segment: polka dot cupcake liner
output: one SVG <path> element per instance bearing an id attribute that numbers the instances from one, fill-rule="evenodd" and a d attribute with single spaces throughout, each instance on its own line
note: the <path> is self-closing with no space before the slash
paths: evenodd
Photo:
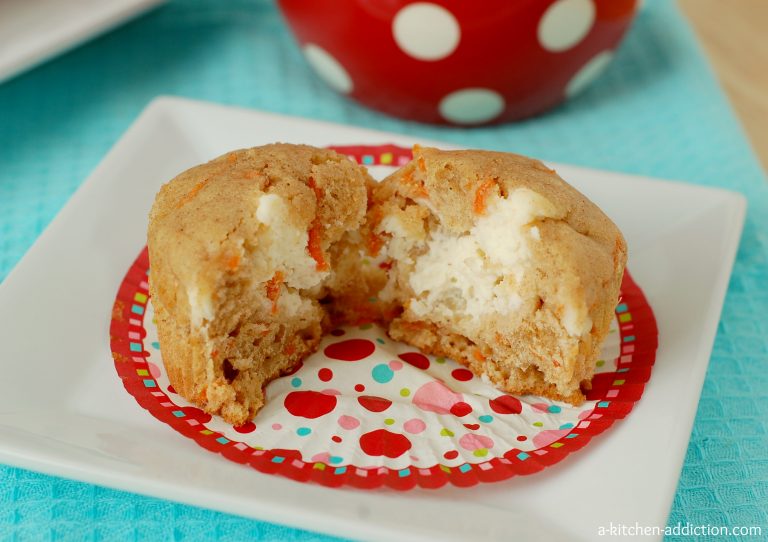
<path id="1" fill-rule="evenodd" d="M 438 488 L 448 483 L 462 487 L 535 473 L 564 459 L 631 411 L 651 373 L 657 346 L 656 320 L 641 290 L 626 272 L 612 328 L 604 345 L 586 403 L 578 407 L 533 396 L 512 396 L 495 389 L 452 360 L 425 355 L 410 346 L 390 340 L 382 328 L 369 324 L 335 329 L 323 339 L 319 350 L 294 372 L 272 382 L 266 389 L 266 405 L 251 422 L 236 427 L 208 414 L 177 395 L 164 372 L 148 289 L 149 260 L 145 248 L 129 269 L 119 289 L 113 309 L 110 333 L 115 367 L 127 391 L 153 416 L 208 450 L 265 473 L 282 475 L 297 481 L 369 489 L 386 486 L 403 491 L 415 487 Z M 334 147 L 339 151 L 364 164 L 396 166 L 410 159 L 410 151 L 392 145 L 375 147 Z"/>

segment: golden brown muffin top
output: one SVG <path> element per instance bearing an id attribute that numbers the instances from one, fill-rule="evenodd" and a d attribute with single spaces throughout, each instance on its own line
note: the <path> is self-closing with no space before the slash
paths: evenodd
<path id="1" fill-rule="evenodd" d="M 256 216 L 260 198 L 268 193 L 278 196 L 287 204 L 287 225 L 309 233 L 308 253 L 318 261 L 318 271 L 327 266 L 329 245 L 351 227 L 355 227 L 362 220 L 365 207 L 367 186 L 372 182 L 365 169 L 333 151 L 310 146 L 277 143 L 258 147 L 233 151 L 182 173 L 161 188 L 150 213 L 148 236 L 156 249 L 151 256 L 169 258 L 174 264 L 176 274 L 187 284 L 191 284 L 209 269 L 237 268 L 241 257 L 250 253 L 249 244 L 258 242 L 261 225 Z"/>

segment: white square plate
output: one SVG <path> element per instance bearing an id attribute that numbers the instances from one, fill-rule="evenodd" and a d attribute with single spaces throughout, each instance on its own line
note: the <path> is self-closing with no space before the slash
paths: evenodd
<path id="1" fill-rule="evenodd" d="M 579 452 L 539 474 L 474 487 L 408 491 L 332 489 L 262 474 L 210 453 L 147 414 L 123 388 L 110 356 L 108 329 L 113 300 L 123 276 L 144 244 L 147 214 L 159 186 L 184 169 L 232 149 L 280 141 L 326 145 L 394 143 L 410 147 L 414 138 L 173 98 L 160 98 L 151 104 L 91 175 L 0 287 L 0 370 L 0 461 L 30 469 L 332 534 L 376 540 L 485 539 L 591 540 L 609 522 L 665 527 L 688 440 L 744 218 L 744 197 L 721 190 L 560 165 L 558 172 L 602 207 L 621 226 L 630 247 L 629 268 L 656 313 L 660 343 L 654 371 L 643 397 L 630 415 Z"/>
<path id="2" fill-rule="evenodd" d="M 36 65 L 109 29 L 155 6 L 165 0 L 0 0 L 0 82 Z"/>

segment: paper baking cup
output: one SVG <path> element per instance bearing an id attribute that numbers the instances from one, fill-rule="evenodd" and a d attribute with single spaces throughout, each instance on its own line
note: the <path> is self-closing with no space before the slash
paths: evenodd
<path id="1" fill-rule="evenodd" d="M 297 481 L 371 489 L 383 486 L 404 490 L 416 487 L 437 488 L 449 483 L 460 487 L 503 480 L 518 474 L 532 474 L 560 461 L 630 412 L 651 374 L 657 346 L 657 328 L 651 308 L 629 273 L 625 273 L 615 318 L 599 359 L 587 402 L 578 407 L 533 396 L 510 396 L 487 384 L 454 361 L 422 354 L 416 348 L 390 340 L 383 329 L 372 324 L 335 329 L 323 339 L 319 351 L 305 360 L 296 372 L 273 381 L 266 389 L 266 406 L 249 423 L 236 427 L 199 409 L 175 393 L 164 371 L 148 289 L 149 260 L 145 248 L 127 272 L 114 303 L 110 333 L 115 366 L 126 390 L 152 415 L 210 451 L 265 473 L 282 475 Z M 338 149 L 367 165 L 398 165 L 411 151 L 392 146 L 376 147 L 344 147 Z"/>

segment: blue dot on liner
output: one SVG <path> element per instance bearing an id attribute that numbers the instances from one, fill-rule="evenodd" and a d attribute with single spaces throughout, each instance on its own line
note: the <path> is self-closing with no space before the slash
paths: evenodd
<path id="1" fill-rule="evenodd" d="M 386 364 L 377 364 L 372 370 L 372 376 L 373 380 L 377 382 L 382 384 L 387 383 L 393 379 L 394 375 L 394 371 Z"/>
<path id="2" fill-rule="evenodd" d="M 310 434 L 311 433 L 311 429 L 307 427 L 301 427 L 296 430 L 296 433 L 300 436 L 305 436 Z"/>
<path id="3" fill-rule="evenodd" d="M 342 462 L 343 460 L 343 458 L 338 456 L 330 456 L 329 461 L 332 464 L 338 464 Z"/>
<path id="4" fill-rule="evenodd" d="M 301 386 L 302 382 L 302 380 L 298 377 L 294 377 L 291 381 L 291 383 L 292 387 L 297 388 Z"/>
<path id="5" fill-rule="evenodd" d="M 559 429 L 569 429 L 573 427 L 573 424 L 571 423 L 565 423 L 560 426 Z"/>
<path id="6" fill-rule="evenodd" d="M 551 413 L 557 413 L 561 412 L 561 407 L 557 405 L 550 405 L 547 410 Z"/>
<path id="7" fill-rule="evenodd" d="M 494 419 L 492 415 L 482 415 L 478 418 L 481 422 L 486 423 L 491 423 L 493 420 Z"/>
<path id="8" fill-rule="evenodd" d="M 151 346 L 155 349 L 159 350 L 160 347 L 159 342 L 155 341 L 151 343 Z"/>

